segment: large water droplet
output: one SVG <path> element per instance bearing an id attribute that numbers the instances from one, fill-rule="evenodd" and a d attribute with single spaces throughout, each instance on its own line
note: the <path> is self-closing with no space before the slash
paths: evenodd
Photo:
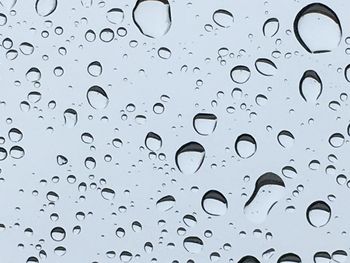
<path id="1" fill-rule="evenodd" d="M 201 252 L 203 248 L 203 242 L 200 238 L 195 236 L 191 236 L 184 239 L 183 244 L 184 248 L 189 252 L 195 254 L 197 254 Z"/>
<path id="2" fill-rule="evenodd" d="M 54 12 L 57 7 L 57 0 L 37 0 L 35 5 L 35 9 L 38 15 L 45 17 L 48 16 Z"/>
<path id="3" fill-rule="evenodd" d="M 259 178 L 256 182 L 254 191 L 250 198 L 245 205 L 244 209 L 244 213 L 249 220 L 257 224 L 261 223 L 265 220 L 269 213 L 272 207 L 280 200 L 284 193 L 285 185 L 282 179 L 277 175 L 271 172 L 268 172 L 259 177 Z"/>
<path id="4" fill-rule="evenodd" d="M 198 134 L 206 136 L 209 135 L 214 132 L 215 129 L 217 124 L 217 118 L 214 114 L 204 113 L 198 113 L 193 119 L 193 124 L 194 128 Z"/>
<path id="5" fill-rule="evenodd" d="M 187 174 L 193 174 L 198 171 L 202 164 L 205 156 L 205 150 L 201 144 L 192 141 L 186 144 L 185 144 L 178 149 L 176 153 L 175 160 L 178 168 L 182 173 Z"/>
<path id="6" fill-rule="evenodd" d="M 316 72 L 312 70 L 307 70 L 303 75 L 300 80 L 299 85 L 299 90 L 300 94 L 305 101 L 310 102 L 315 102 L 320 96 L 322 92 L 322 82 L 320 78 Z"/>
<path id="7" fill-rule="evenodd" d="M 201 204 L 204 211 L 209 214 L 212 215 L 216 216 L 220 216 L 225 214 L 228 208 L 228 203 L 224 195 L 218 191 L 214 190 L 209 190 L 211 191 L 206 192 L 202 198 Z"/>
<path id="8" fill-rule="evenodd" d="M 260 263 L 258 259 L 252 256 L 248 255 L 249 256 L 245 256 L 238 261 L 238 263 Z"/>
<path id="9" fill-rule="evenodd" d="M 308 222 L 313 226 L 317 228 L 324 226 L 329 222 L 331 215 L 331 209 L 328 204 L 323 201 L 319 200 L 312 203 L 307 209 L 306 214 Z"/>
<path id="10" fill-rule="evenodd" d="M 257 149 L 257 144 L 254 138 L 254 137 L 249 134 L 243 134 L 237 137 L 235 144 L 235 149 L 237 153 L 240 157 L 245 159 L 250 157 L 254 155 Z"/>
<path id="11" fill-rule="evenodd" d="M 170 6 L 168 0 L 138 0 L 133 10 L 133 19 L 137 27 L 138 27 L 142 34 L 149 37 L 156 38 L 165 35 L 169 30 L 171 26 L 171 15 Z"/>
<path id="12" fill-rule="evenodd" d="M 152 151 L 157 151 L 161 148 L 162 144 L 162 140 L 160 136 L 158 134 L 151 132 L 149 132 L 146 136 L 145 140 L 145 144 L 148 149 Z"/>
<path id="13" fill-rule="evenodd" d="M 342 30 L 340 22 L 335 12 L 327 6 L 323 4 L 319 3 L 312 3 L 303 8 L 297 15 L 294 21 L 294 31 L 297 39 L 300 43 L 308 52 L 313 53 L 320 53 L 329 52 L 336 48 L 339 44 L 341 40 L 342 34 Z"/>
<path id="14" fill-rule="evenodd" d="M 103 109 L 107 107 L 109 100 L 109 99 L 106 93 L 101 87 L 97 86 L 90 87 L 87 93 L 87 99 L 91 107 L 92 107 L 95 109 Z"/>

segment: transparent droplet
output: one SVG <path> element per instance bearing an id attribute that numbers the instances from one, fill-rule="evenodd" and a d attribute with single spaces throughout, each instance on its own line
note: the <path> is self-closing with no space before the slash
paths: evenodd
<path id="1" fill-rule="evenodd" d="M 197 133 L 201 135 L 205 136 L 209 135 L 213 133 L 216 127 L 217 123 L 217 118 L 214 114 L 206 113 L 200 113 L 196 115 L 195 115 L 193 119 L 193 126 Z"/>
<path id="2" fill-rule="evenodd" d="M 280 145 L 285 148 L 289 148 L 293 146 L 295 138 L 294 137 L 292 133 L 286 130 L 282 130 L 278 135 L 277 138 Z"/>
<path id="3" fill-rule="evenodd" d="M 56 10 L 57 6 L 57 0 L 37 0 L 35 5 L 35 9 L 38 15 L 45 17 L 50 15 L 51 14 Z"/>
<path id="4" fill-rule="evenodd" d="M 105 200 L 109 200 L 109 201 L 114 199 L 115 195 L 115 191 L 109 188 L 104 188 L 101 190 L 101 194 L 102 196 Z"/>
<path id="5" fill-rule="evenodd" d="M 238 137 L 235 142 L 235 149 L 238 155 L 242 158 L 245 158 L 243 159 L 249 158 L 255 154 L 257 149 L 257 144 L 254 138 L 254 137 L 249 134 L 243 134 L 239 136 Z"/>
<path id="6" fill-rule="evenodd" d="M 124 18 L 124 13 L 122 9 L 118 8 L 111 8 L 107 13 L 106 17 L 109 22 L 115 24 L 121 24 L 123 22 Z"/>
<path id="7" fill-rule="evenodd" d="M 223 9 L 218 9 L 220 10 L 216 10 L 213 14 L 213 18 L 212 16 L 214 22 L 219 26 L 224 28 L 228 28 L 229 27 L 233 24 L 234 20 L 232 13 L 228 11 Z"/>
<path id="8" fill-rule="evenodd" d="M 301 263 L 301 258 L 297 255 L 293 253 L 289 253 L 282 255 L 277 261 L 277 263 Z"/>
<path id="9" fill-rule="evenodd" d="M 93 61 L 95 62 L 91 62 L 88 66 L 87 70 L 90 75 L 94 77 L 97 77 L 101 75 L 102 73 L 102 65 L 97 61 Z"/>
<path id="10" fill-rule="evenodd" d="M 323 201 L 318 200 L 312 203 L 307 209 L 306 214 L 308 222 L 313 226 L 317 228 L 325 226 L 330 220 L 331 214 L 331 209 L 328 204 Z"/>
<path id="11" fill-rule="evenodd" d="M 65 110 L 65 111 L 63 115 L 64 117 L 64 122 L 65 126 L 69 127 L 70 128 L 74 127 L 77 123 L 78 119 L 78 115 L 76 111 L 73 109 L 69 109 Z"/>
<path id="12" fill-rule="evenodd" d="M 174 207 L 176 201 L 174 197 L 170 195 L 167 195 L 158 200 L 156 204 L 157 208 L 161 211 L 167 211 Z"/>
<path id="13" fill-rule="evenodd" d="M 201 252 L 203 248 L 203 241 L 198 237 L 194 236 L 191 236 L 184 239 L 183 244 L 184 248 L 189 252 L 195 254 L 197 254 Z"/>
<path id="14" fill-rule="evenodd" d="M 201 204 L 204 211 L 209 214 L 215 216 L 220 216 L 225 214 L 228 208 L 228 204 L 227 200 L 223 194 L 218 191 L 214 190 L 209 190 L 211 191 L 206 192 L 202 198 Z"/>
<path id="15" fill-rule="evenodd" d="M 335 133 L 331 135 L 329 139 L 329 143 L 332 147 L 337 148 L 341 147 L 344 144 L 345 140 L 344 136 L 340 133 Z"/>
<path id="16" fill-rule="evenodd" d="M 277 34 L 277 33 L 279 29 L 279 20 L 276 18 L 270 18 L 266 20 L 263 26 L 263 33 L 265 37 L 272 37 Z"/>
<path id="17" fill-rule="evenodd" d="M 193 174 L 197 172 L 200 168 L 204 160 L 205 154 L 205 150 L 201 144 L 192 141 L 192 142 L 187 143 L 180 147 L 177 151 L 175 157 L 176 164 L 178 168 L 182 173 L 187 174 Z"/>
<path id="18" fill-rule="evenodd" d="M 236 66 L 231 70 L 230 74 L 232 81 L 236 82 L 234 83 L 242 84 L 248 81 L 250 77 L 251 73 L 249 68 L 245 66 L 241 65 L 237 66 Z"/>
<path id="19" fill-rule="evenodd" d="M 87 93 L 87 99 L 91 107 L 95 109 L 102 109 L 106 108 L 109 102 L 109 99 L 106 93 L 101 87 L 97 86 L 90 87 Z"/>
<path id="20" fill-rule="evenodd" d="M 55 241 L 59 241 L 57 242 L 64 240 L 66 236 L 66 234 L 65 230 L 61 227 L 56 227 L 52 229 L 51 234 L 51 238 Z"/>
<path id="21" fill-rule="evenodd" d="M 256 70 L 260 73 L 265 76 L 273 76 L 277 71 L 277 66 L 270 60 L 266 58 L 260 58 L 256 60 L 255 64 Z"/>
<path id="22" fill-rule="evenodd" d="M 159 135 L 152 132 L 149 132 L 146 136 L 145 143 L 146 147 L 150 150 L 153 151 L 157 151 L 161 148 L 162 144 L 162 140 L 160 136 Z"/>
<path id="23" fill-rule="evenodd" d="M 305 101 L 308 102 L 315 102 L 320 96 L 321 95 L 323 86 L 320 78 L 316 72 L 312 70 L 307 70 L 303 75 L 300 80 L 299 85 L 299 90 L 300 94 Z"/>

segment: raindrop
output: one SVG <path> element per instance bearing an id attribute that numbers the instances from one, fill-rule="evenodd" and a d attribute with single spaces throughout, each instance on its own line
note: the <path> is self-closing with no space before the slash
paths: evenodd
<path id="1" fill-rule="evenodd" d="M 201 144 L 192 141 L 182 146 L 177 150 L 175 158 L 176 164 L 178 168 L 182 173 L 187 174 L 193 174 L 197 172 L 200 168 L 204 160 L 205 154 L 205 150 Z"/>
<path id="2" fill-rule="evenodd" d="M 57 242 L 64 240 L 66 236 L 66 234 L 65 230 L 61 227 L 56 227 L 52 229 L 51 234 L 51 238 L 55 241 L 59 241 Z"/>
<path id="3" fill-rule="evenodd" d="M 97 86 L 92 86 L 87 92 L 87 99 L 91 107 L 95 109 L 102 109 L 106 108 L 109 102 L 109 99 L 106 93 L 101 87 Z"/>
<path id="4" fill-rule="evenodd" d="M 201 204 L 204 211 L 209 214 L 215 216 L 220 216 L 225 214 L 228 208 L 228 204 L 227 200 L 223 194 L 222 195 L 219 191 L 213 190 L 209 190 L 211 191 L 206 192 L 202 198 Z"/>
<path id="5" fill-rule="evenodd" d="M 2 161 L 6 159 L 8 154 L 5 148 L 1 147 L 0 148 L 0 161 Z"/>
<path id="6" fill-rule="evenodd" d="M 249 134 L 243 134 L 239 136 L 238 137 L 235 142 L 235 149 L 238 155 L 242 158 L 245 158 L 243 159 L 249 158 L 255 154 L 257 149 L 257 144 L 254 138 L 254 137 Z"/>
<path id="7" fill-rule="evenodd" d="M 313 226 L 317 228 L 325 226 L 329 221 L 331 216 L 331 209 L 328 204 L 323 201 L 314 201 L 307 209 L 306 214 L 308 222 Z"/>
<path id="8" fill-rule="evenodd" d="M 314 263 L 329 263 L 331 261 L 331 257 L 329 253 L 324 251 L 322 251 L 315 253 L 315 254 L 313 258 L 314 259 Z"/>
<path id="9" fill-rule="evenodd" d="M 160 211 L 167 211 L 174 207 L 176 201 L 174 197 L 170 195 L 168 195 L 163 197 L 157 201 L 156 206 Z"/>
<path id="10" fill-rule="evenodd" d="M 323 86 L 320 78 L 316 72 L 312 70 L 307 70 L 303 75 L 300 80 L 299 85 L 299 90 L 300 94 L 305 101 L 308 102 L 315 102 L 320 96 L 321 95 Z"/>
<path id="11" fill-rule="evenodd" d="M 159 135 L 152 132 L 149 132 L 146 136 L 145 140 L 145 144 L 147 148 L 151 151 L 157 151 L 161 148 L 162 144 L 162 140 L 160 136 Z"/>
<path id="12" fill-rule="evenodd" d="M 289 253 L 282 255 L 277 261 L 277 263 L 301 263 L 301 258 L 297 255 L 293 253 Z"/>
<path id="13" fill-rule="evenodd" d="M 109 22 L 115 24 L 119 24 L 123 22 L 124 18 L 124 13 L 122 9 L 118 8 L 111 8 L 107 13 L 106 17 Z"/>
<path id="14" fill-rule="evenodd" d="M 286 130 L 282 130 L 278 135 L 277 138 L 280 145 L 285 148 L 289 148 L 293 146 L 295 138 L 294 137 L 292 133 Z"/>
<path id="15" fill-rule="evenodd" d="M 260 263 L 259 260 L 258 261 L 255 257 L 248 255 L 249 256 L 245 256 L 238 261 L 238 263 Z"/>
<path id="16" fill-rule="evenodd" d="M 308 52 L 313 53 L 320 53 L 329 52 L 338 47 L 340 43 L 342 35 L 342 30 L 340 22 L 335 12 L 327 6 L 323 4 L 319 3 L 313 3 L 304 7 L 297 15 L 294 21 L 294 31 L 297 39 L 300 43 Z"/>
<path id="17" fill-rule="evenodd" d="M 166 34 L 169 30 L 171 26 L 171 15 L 170 6 L 168 0 L 138 0 L 135 5 L 133 12 L 133 19 L 135 24 L 141 32 L 143 34 L 148 37 L 155 38 L 160 37 Z"/>
<path id="18" fill-rule="evenodd" d="M 266 20 L 263 26 L 263 33 L 265 37 L 273 37 L 278 32 L 279 28 L 279 22 L 277 18 L 270 18 Z"/>
<path id="19" fill-rule="evenodd" d="M 8 135 L 9 139 L 13 142 L 18 142 L 22 140 L 23 136 L 22 132 L 19 129 L 15 128 L 11 128 L 8 133 Z"/>
<path id="20" fill-rule="evenodd" d="M 95 61 L 93 62 L 92 62 L 88 65 L 87 70 L 90 75 L 94 77 L 97 77 L 101 75 L 102 73 L 102 66 L 99 61 Z"/>
<path id="21" fill-rule="evenodd" d="M 219 26 L 224 28 L 228 28 L 233 24 L 234 20 L 232 13 L 226 10 L 220 9 L 218 10 L 217 10 L 213 13 L 213 17 L 212 18 L 215 23 Z"/>
<path id="22" fill-rule="evenodd" d="M 35 9 L 38 15 L 45 17 L 48 16 L 54 12 L 57 7 L 57 0 L 37 0 L 35 5 Z"/>
<path id="23" fill-rule="evenodd" d="M 241 65 L 237 65 L 239 66 L 235 66 L 231 71 L 230 74 L 232 81 L 236 82 L 234 83 L 242 84 L 248 81 L 250 77 L 251 73 L 249 68 L 245 66 Z"/>
<path id="24" fill-rule="evenodd" d="M 335 133 L 331 135 L 329 139 L 329 143 L 332 147 L 337 148 L 341 147 L 344 144 L 345 140 L 344 136 L 340 133 Z"/>
<path id="25" fill-rule="evenodd" d="M 10 152 L 10 156 L 15 159 L 22 159 L 20 158 L 24 157 L 25 153 L 23 148 L 19 146 L 13 146 L 12 148 L 11 146 Z"/>
<path id="26" fill-rule="evenodd" d="M 273 76 L 277 71 L 277 66 L 270 60 L 266 58 L 260 58 L 256 60 L 255 64 L 256 70 L 260 73 L 265 76 Z"/>
<path id="27" fill-rule="evenodd" d="M 69 109 L 65 110 L 65 111 L 63 115 L 64 117 L 64 122 L 65 126 L 69 127 L 70 128 L 74 127 L 77 124 L 78 118 L 77 112 L 73 109 Z"/>
<path id="28" fill-rule="evenodd" d="M 193 119 L 193 126 L 197 133 L 201 135 L 205 136 L 209 135 L 213 133 L 216 127 L 217 123 L 217 118 L 214 114 L 206 113 L 200 113 L 196 115 L 195 115 Z"/>
<path id="29" fill-rule="evenodd" d="M 101 190 L 101 194 L 102 196 L 105 200 L 109 200 L 109 201 L 113 199 L 114 199 L 115 195 L 115 191 L 109 188 L 104 188 Z"/>
<path id="30" fill-rule="evenodd" d="M 171 52 L 168 48 L 164 47 L 162 47 L 158 49 L 158 56 L 163 59 L 169 59 L 171 56 Z"/>
<path id="31" fill-rule="evenodd" d="M 189 252 L 195 254 L 197 254 L 201 252 L 203 248 L 203 242 L 200 238 L 195 236 L 191 236 L 184 239 L 183 244 L 184 248 Z"/>

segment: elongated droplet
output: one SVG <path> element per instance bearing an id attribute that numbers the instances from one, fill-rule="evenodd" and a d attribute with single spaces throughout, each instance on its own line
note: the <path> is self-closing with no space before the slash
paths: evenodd
<path id="1" fill-rule="evenodd" d="M 37 0 L 35 5 L 35 9 L 38 15 L 45 17 L 50 15 L 51 14 L 56 10 L 57 6 L 57 0 Z"/>
<path id="2" fill-rule="evenodd" d="M 331 209 L 328 204 L 323 201 L 319 200 L 312 203 L 307 209 L 306 213 L 308 222 L 313 226 L 317 228 L 325 226 L 329 221 L 331 216 Z"/>
<path id="3" fill-rule="evenodd" d="M 271 172 L 268 172 L 259 177 L 259 178 L 256 182 L 254 191 L 250 198 L 245 205 L 244 209 L 244 213 L 248 219 L 252 222 L 257 224 L 261 223 L 265 220 L 269 213 L 272 207 L 280 200 L 284 193 L 285 185 L 282 179 L 277 175 Z"/>
<path id="4" fill-rule="evenodd" d="M 243 134 L 237 137 L 235 144 L 235 149 L 237 153 L 240 157 L 245 159 L 250 157 L 254 155 L 257 149 L 257 144 L 254 138 L 254 137 L 249 134 Z"/>
<path id="5" fill-rule="evenodd" d="M 255 65 L 256 68 L 258 72 L 265 76 L 273 76 L 277 71 L 277 66 L 270 60 L 266 58 L 260 58 L 256 60 Z"/>
<path id="6" fill-rule="evenodd" d="M 107 107 L 109 100 L 109 99 L 106 93 L 101 87 L 97 86 L 90 87 L 87 93 L 87 98 L 90 105 L 92 107 L 95 109 L 103 109 Z"/>
<path id="7" fill-rule="evenodd" d="M 300 43 L 308 52 L 313 53 L 320 53 L 329 52 L 338 47 L 340 43 L 342 36 L 342 31 L 341 24 L 335 12 L 327 6 L 323 4 L 319 3 L 312 3 L 303 8 L 297 15 L 294 21 L 294 31 L 297 39 Z"/>
<path id="8" fill-rule="evenodd" d="M 64 122 L 65 126 L 69 127 L 70 128 L 74 127 L 77 123 L 78 119 L 78 115 L 76 111 L 73 109 L 66 109 L 64 113 Z"/>
<path id="9" fill-rule="evenodd" d="M 158 134 L 151 132 L 149 132 L 146 136 L 145 140 L 145 144 L 148 149 L 152 151 L 157 151 L 161 148 L 162 144 L 162 140 L 160 136 Z"/>
<path id="10" fill-rule="evenodd" d="M 278 32 L 279 28 L 279 20 L 276 18 L 270 18 L 266 20 L 263 26 L 263 33 L 265 37 L 272 37 Z"/>
<path id="11" fill-rule="evenodd" d="M 170 195 L 167 195 L 158 200 L 156 204 L 157 208 L 161 211 L 167 211 L 174 207 L 176 201 L 174 197 Z"/>
<path id="12" fill-rule="evenodd" d="M 144 35 L 153 38 L 157 38 L 162 36 L 166 34 L 169 30 L 171 26 L 171 15 L 170 6 L 168 0 L 138 0 L 133 10 L 133 19 L 135 24 Z"/>
<path id="13" fill-rule="evenodd" d="M 278 135 L 277 138 L 280 145 L 285 148 L 289 148 L 293 146 L 294 142 L 294 138 L 295 139 L 292 133 L 286 130 L 282 130 Z"/>
<path id="14" fill-rule="evenodd" d="M 315 102 L 320 96 L 322 92 L 323 87 L 322 82 L 320 78 L 316 72 L 312 70 L 307 70 L 303 75 L 300 80 L 299 86 L 299 90 L 300 94 L 305 101 L 308 102 Z"/>
<path id="15" fill-rule="evenodd" d="M 204 113 L 198 113 L 193 119 L 193 124 L 194 128 L 198 134 L 205 136 L 209 135 L 214 132 L 215 129 L 217 124 L 217 118 L 214 114 Z"/>
<path id="16" fill-rule="evenodd" d="M 214 190 L 209 190 L 211 191 L 206 192 L 203 197 L 201 202 L 203 210 L 207 213 L 211 215 L 218 216 L 224 215 L 226 212 L 228 208 L 228 204 L 227 200 L 223 194 L 218 191 Z"/>
<path id="17" fill-rule="evenodd" d="M 195 236 L 191 236 L 184 239 L 183 244 L 184 248 L 189 252 L 195 254 L 197 254 L 201 252 L 203 248 L 203 242 L 200 238 Z"/>
<path id="18" fill-rule="evenodd" d="M 220 10 L 216 10 L 213 14 L 213 18 L 212 16 L 214 22 L 219 26 L 224 28 L 228 28 L 229 27 L 233 24 L 234 20 L 232 13 L 228 11 L 223 9 L 218 9 Z"/>
<path id="19" fill-rule="evenodd" d="M 176 158 L 175 158 L 177 166 L 180 171 L 185 174 L 193 174 L 199 170 L 203 162 L 205 155 L 205 150 L 202 145 L 196 142 L 190 142 L 180 147 L 176 153 Z"/>

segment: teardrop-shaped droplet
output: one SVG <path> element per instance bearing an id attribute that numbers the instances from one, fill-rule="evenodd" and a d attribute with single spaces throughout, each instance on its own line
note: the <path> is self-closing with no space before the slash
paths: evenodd
<path id="1" fill-rule="evenodd" d="M 220 10 L 216 10 L 213 14 L 212 20 L 219 26 L 224 28 L 228 28 L 229 27 L 233 24 L 234 20 L 232 13 L 228 11 L 223 9 L 218 9 Z"/>
<path id="2" fill-rule="evenodd" d="M 266 58 L 260 58 L 256 60 L 255 64 L 256 70 L 260 73 L 265 76 L 273 76 L 277 71 L 277 66 L 270 60 Z"/>
<path id="3" fill-rule="evenodd" d="M 145 140 L 145 144 L 147 148 L 151 151 L 157 151 L 161 148 L 162 144 L 162 140 L 160 136 L 158 134 L 151 132 L 149 132 L 146 136 Z"/>
<path id="4" fill-rule="evenodd" d="M 191 236 L 184 239 L 183 244 L 184 248 L 189 252 L 195 254 L 197 254 L 201 252 L 203 248 L 203 242 L 200 238 L 195 236 Z"/>
<path id="5" fill-rule="evenodd" d="M 255 188 L 250 198 L 246 203 L 244 209 L 244 213 L 248 219 L 252 222 L 257 224 L 261 223 L 265 220 L 269 213 L 271 209 L 282 197 L 285 189 L 285 185 L 282 179 L 277 175 L 271 172 L 267 172 L 258 178 L 255 185 Z"/>
<path id="6" fill-rule="evenodd" d="M 340 43 L 342 36 L 342 30 L 340 22 L 335 12 L 327 6 L 323 4 L 319 3 L 312 3 L 303 8 L 297 15 L 294 21 L 294 31 L 297 39 L 300 43 L 308 52 L 313 53 L 320 53 L 329 52 L 338 47 Z"/>
<path id="7" fill-rule="evenodd" d="M 286 130 L 282 130 L 278 135 L 277 138 L 280 145 L 285 148 L 289 148 L 293 146 L 295 138 L 294 137 L 292 133 Z"/>
<path id="8" fill-rule="evenodd" d="M 76 111 L 75 110 L 70 108 L 70 109 L 65 110 L 64 114 L 64 122 L 65 126 L 69 127 L 70 128 L 74 127 L 77 123 L 78 119 L 78 115 Z"/>
<path id="9" fill-rule="evenodd" d="M 91 107 L 92 107 L 95 109 L 102 109 L 106 108 L 109 102 L 109 99 L 106 93 L 101 87 L 97 86 L 90 87 L 87 93 L 87 99 Z"/>
<path id="10" fill-rule="evenodd" d="M 214 190 L 209 190 L 211 191 L 206 192 L 202 198 L 201 204 L 204 211 L 209 214 L 215 216 L 220 216 L 225 214 L 228 208 L 228 204 L 227 200 L 223 194 L 218 191 Z"/>
<path id="11" fill-rule="evenodd" d="M 306 214 L 308 222 L 313 226 L 317 228 L 325 226 L 329 221 L 331 217 L 331 209 L 328 204 L 323 201 L 319 200 L 312 203 L 307 209 Z"/>
<path id="12" fill-rule="evenodd" d="M 170 195 L 167 195 L 158 200 L 156 204 L 157 208 L 161 211 L 167 211 L 174 207 L 176 201 L 174 197 Z"/>
<path id="13" fill-rule="evenodd" d="M 198 113 L 193 119 L 193 124 L 194 128 L 198 134 L 205 136 L 209 135 L 213 133 L 216 127 L 217 123 L 217 118 L 214 114 L 204 113 Z"/>
<path id="14" fill-rule="evenodd" d="M 175 158 L 177 166 L 180 171 L 185 174 L 193 174 L 199 170 L 203 162 L 205 155 L 205 150 L 201 144 L 192 141 L 182 146 L 177 150 Z"/>
<path id="15" fill-rule="evenodd" d="M 50 15 L 51 14 L 56 10 L 57 6 L 57 0 L 37 0 L 35 5 L 35 9 L 38 15 L 45 17 Z"/>
<path id="16" fill-rule="evenodd" d="M 323 86 L 322 82 L 320 78 L 316 72 L 312 70 L 307 70 L 303 75 L 300 80 L 299 85 L 299 90 L 300 94 L 305 101 L 308 102 L 315 102 L 320 96 L 322 92 Z"/>
<path id="17" fill-rule="evenodd" d="M 249 68 L 247 66 L 241 65 L 237 65 L 239 66 L 236 66 L 231 70 L 230 74 L 232 81 L 236 82 L 234 83 L 242 84 L 248 81 L 250 77 L 251 73 Z"/>
<path id="18" fill-rule="evenodd" d="M 257 149 L 257 144 L 254 138 L 254 137 L 249 134 L 243 134 L 239 136 L 238 137 L 235 142 L 235 149 L 237 153 L 240 157 L 245 159 L 250 157 L 254 155 Z"/>
<path id="19" fill-rule="evenodd" d="M 266 20 L 263 26 L 263 33 L 265 37 L 272 37 L 278 32 L 279 28 L 279 20 L 276 18 L 270 18 Z"/>
<path id="20" fill-rule="evenodd" d="M 133 19 L 135 24 L 141 32 L 143 34 L 148 37 L 155 38 L 160 37 L 166 34 L 169 30 L 171 26 L 171 15 L 170 6 L 168 0 L 138 0 L 133 10 Z"/>

